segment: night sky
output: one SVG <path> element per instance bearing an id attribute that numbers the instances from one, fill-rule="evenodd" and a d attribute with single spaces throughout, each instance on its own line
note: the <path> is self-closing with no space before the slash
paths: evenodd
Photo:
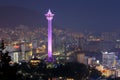
<path id="1" fill-rule="evenodd" d="M 88 29 L 86 30 L 111 30 L 120 29 L 120 0 L 0 0 L 0 6 L 15 6 L 27 8 L 32 10 L 39 11 L 44 16 L 48 9 L 51 9 L 52 11 L 55 15 L 54 20 L 54 24 L 60 27 L 70 28 L 77 31 Z"/>

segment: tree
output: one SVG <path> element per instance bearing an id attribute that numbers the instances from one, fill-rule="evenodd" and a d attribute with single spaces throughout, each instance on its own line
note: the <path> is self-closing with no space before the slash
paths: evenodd
<path id="1" fill-rule="evenodd" d="M 102 73 L 93 67 L 94 68 L 89 68 L 90 74 L 90 76 L 89 77 L 93 79 L 99 79 L 97 78 L 102 77 Z"/>
<path id="2" fill-rule="evenodd" d="M 76 80 L 81 80 L 86 79 L 89 73 L 89 71 L 86 65 L 81 63 L 75 62 L 69 62 L 71 63 L 67 63 L 66 66 L 68 69 L 68 74 L 69 72 L 68 78 L 70 76 Z"/>
<path id="3" fill-rule="evenodd" d="M 4 54 L 3 51 L 5 48 L 4 44 L 4 40 L 1 40 L 0 46 L 0 50 L 1 62 L 2 68 L 1 66 L 2 72 L 3 73 L 2 76 L 3 76 L 2 79 L 3 80 L 9 80 L 10 79 L 15 80 L 16 76 L 17 68 L 16 66 L 10 66 L 9 63 L 11 60 L 11 56 L 8 55 L 9 53 L 7 50 Z"/>
<path id="4" fill-rule="evenodd" d="M 8 55 L 9 52 L 6 52 L 2 57 L 2 61 L 4 65 L 9 66 L 9 62 L 11 61 L 11 56 Z"/>
<path id="5" fill-rule="evenodd" d="M 57 67 L 50 70 L 49 70 L 53 78 L 54 77 L 60 77 L 67 78 L 65 77 L 74 78 L 76 80 L 85 80 L 88 76 L 89 72 L 87 66 L 81 63 L 74 62 L 70 62 L 68 63 L 67 63 L 64 65 L 61 64 L 57 66 Z"/>

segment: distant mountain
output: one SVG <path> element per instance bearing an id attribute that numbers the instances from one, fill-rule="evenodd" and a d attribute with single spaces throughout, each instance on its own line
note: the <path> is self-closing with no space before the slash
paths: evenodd
<path id="1" fill-rule="evenodd" d="M 7 26 L 12 27 L 13 27 L 17 25 L 22 25 L 20 24 L 25 25 L 32 25 L 30 26 L 35 25 L 41 25 L 42 21 L 42 17 L 39 16 L 41 16 L 40 12 L 35 11 L 20 7 L 14 7 L 8 6 L 6 7 L 0 7 L 0 27 L 9 27 Z"/>

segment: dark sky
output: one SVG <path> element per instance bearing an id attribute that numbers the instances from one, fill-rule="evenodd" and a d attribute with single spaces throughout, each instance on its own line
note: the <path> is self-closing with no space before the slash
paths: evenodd
<path id="1" fill-rule="evenodd" d="M 54 20 L 54 24 L 58 26 L 63 27 L 70 28 L 78 31 L 81 30 L 85 29 L 98 30 L 105 30 L 120 29 L 120 0 L 0 0 L 0 6 L 17 6 L 27 8 L 33 10 L 39 11 L 42 14 L 46 13 L 48 9 L 51 9 L 52 11 L 55 15 Z"/>

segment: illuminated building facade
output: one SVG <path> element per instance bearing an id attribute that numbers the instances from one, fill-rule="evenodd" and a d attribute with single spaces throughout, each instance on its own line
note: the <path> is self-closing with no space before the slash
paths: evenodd
<path id="1" fill-rule="evenodd" d="M 111 67 L 109 68 L 114 67 L 115 67 L 116 63 L 116 57 L 115 52 L 109 52 L 111 53 L 106 52 L 102 52 L 102 64 L 107 67 Z"/>
<path id="2" fill-rule="evenodd" d="M 54 14 L 51 14 L 53 13 L 49 10 L 47 13 L 46 15 L 45 13 L 46 18 L 48 21 L 48 60 L 51 60 L 52 58 L 52 21 Z"/>
<path id="3" fill-rule="evenodd" d="M 77 56 L 77 62 L 81 63 L 85 63 L 85 53 L 78 53 Z"/>

